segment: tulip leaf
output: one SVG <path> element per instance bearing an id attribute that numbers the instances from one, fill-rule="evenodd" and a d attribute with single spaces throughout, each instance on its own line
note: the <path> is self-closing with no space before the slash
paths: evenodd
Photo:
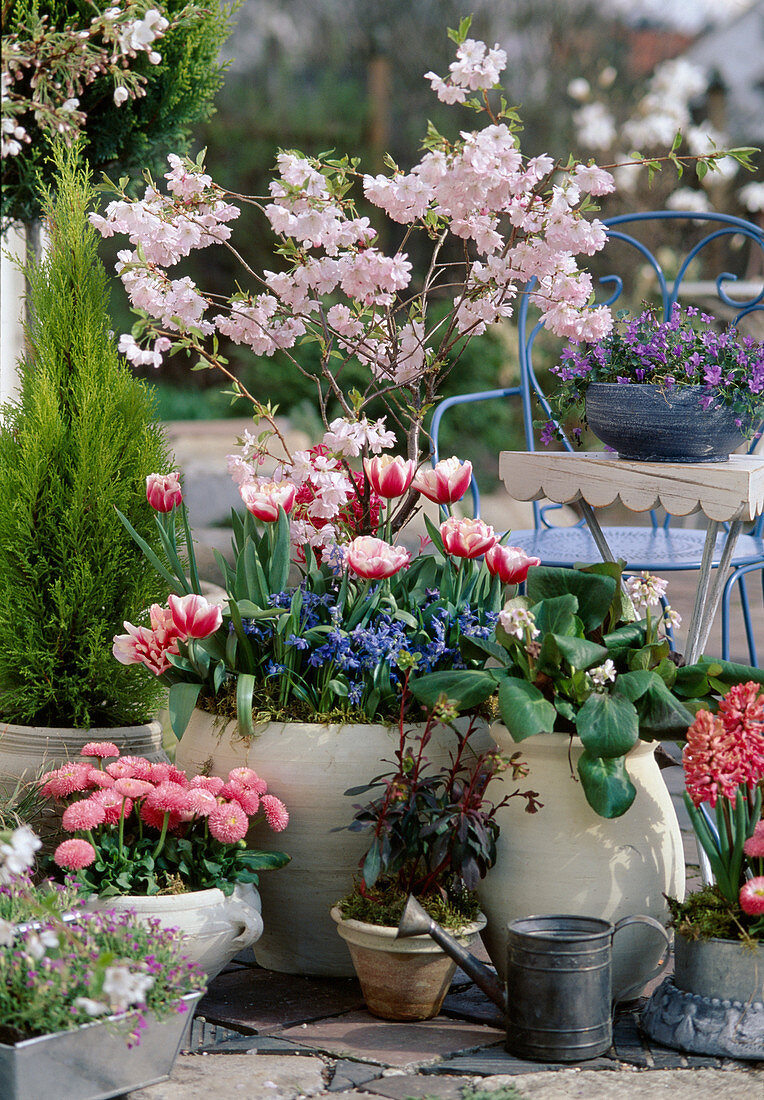
<path id="1" fill-rule="evenodd" d="M 237 680 L 237 717 L 239 733 L 245 737 L 254 737 L 254 732 L 252 705 L 253 695 L 255 684 L 255 679 L 253 675 L 248 673 L 239 673 Z"/>
<path id="2" fill-rule="evenodd" d="M 630 700 L 622 695 L 594 692 L 582 705 L 576 717 L 576 729 L 587 752 L 592 756 L 611 758 L 621 757 L 632 748 L 639 738 L 639 722 L 636 708 Z"/>
<path id="3" fill-rule="evenodd" d="M 198 699 L 202 685 L 184 682 L 172 684 L 169 690 L 168 699 L 168 707 L 171 726 L 178 741 L 182 738 Z"/>
<path id="4" fill-rule="evenodd" d="M 276 527 L 274 543 L 271 556 L 268 580 L 269 594 L 283 592 L 287 585 L 290 565 L 290 551 L 291 547 L 289 522 L 283 507 L 279 504 L 279 513 Z"/>
<path id="5" fill-rule="evenodd" d="M 552 703 L 548 701 L 537 687 L 525 680 L 514 677 L 505 677 L 500 684 L 498 698 L 500 712 L 504 723 L 515 741 L 520 741 L 539 732 L 551 732 L 554 728 L 557 712 Z"/>
<path id="6" fill-rule="evenodd" d="M 590 755 L 586 750 L 579 759 L 577 770 L 587 802 L 598 815 L 604 818 L 612 819 L 623 815 L 632 804 L 636 796 L 636 790 L 628 774 L 623 757 L 606 758 Z"/>

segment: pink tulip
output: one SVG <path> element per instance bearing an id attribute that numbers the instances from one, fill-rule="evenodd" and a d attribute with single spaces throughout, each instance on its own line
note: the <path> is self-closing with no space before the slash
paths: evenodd
<path id="1" fill-rule="evenodd" d="M 278 518 L 280 505 L 287 514 L 293 509 L 296 493 L 296 486 L 287 481 L 279 482 L 258 481 L 244 484 L 240 488 L 240 493 L 247 509 L 258 519 L 266 523 L 275 522 Z"/>
<path id="2" fill-rule="evenodd" d="M 365 474 L 373 489 L 378 495 L 387 498 L 401 497 L 407 490 L 411 484 L 416 470 L 416 463 L 412 460 L 406 460 L 399 456 L 394 457 L 390 455 L 377 455 L 372 458 L 363 460 Z"/>
<path id="3" fill-rule="evenodd" d="M 203 596 L 192 593 L 183 597 L 169 596 L 168 601 L 174 625 L 181 634 L 193 638 L 204 638 L 215 632 L 222 623 L 222 612 L 219 606 L 210 604 Z"/>
<path id="4" fill-rule="evenodd" d="M 450 458 L 439 461 L 434 467 L 420 469 L 413 480 L 412 486 L 428 499 L 438 504 L 448 504 L 461 500 L 469 486 L 472 475 L 472 464 L 468 461 L 461 463 L 455 455 Z"/>
<path id="5" fill-rule="evenodd" d="M 527 556 L 520 547 L 504 546 L 497 543 L 485 553 L 485 562 L 490 573 L 494 576 L 498 575 L 503 584 L 519 584 L 526 580 L 529 567 L 541 564 L 539 558 Z"/>
<path id="6" fill-rule="evenodd" d="M 370 536 L 359 536 L 348 545 L 346 553 L 346 562 L 355 573 L 365 579 L 383 579 L 393 575 L 410 563 L 410 554 L 405 549 L 393 546 L 381 539 Z"/>
<path id="7" fill-rule="evenodd" d="M 454 556 L 464 558 L 473 559 L 483 554 L 497 542 L 497 537 L 492 527 L 479 519 L 449 517 L 440 527 L 440 533 L 446 552 Z"/>
<path id="8" fill-rule="evenodd" d="M 150 610 L 151 627 L 137 627 L 128 622 L 123 623 L 128 633 L 114 637 L 112 652 L 115 658 L 122 664 L 143 663 L 156 675 L 160 675 L 171 666 L 167 654 L 178 654 L 178 639 L 185 640 L 185 635 L 180 632 L 174 624 L 171 611 L 155 603 Z"/>
<path id="9" fill-rule="evenodd" d="M 147 476 L 146 483 L 146 494 L 148 502 L 155 511 L 163 513 L 168 513 L 181 504 L 183 498 L 180 483 L 180 474 L 178 470 L 166 475 L 154 473 Z"/>

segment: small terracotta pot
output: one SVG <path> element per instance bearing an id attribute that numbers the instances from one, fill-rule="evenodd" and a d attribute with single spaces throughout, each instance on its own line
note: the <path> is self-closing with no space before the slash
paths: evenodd
<path id="1" fill-rule="evenodd" d="M 336 905 L 331 911 L 338 933 L 346 942 L 368 1010 L 374 1015 L 387 1020 L 408 1021 L 431 1019 L 439 1013 L 456 968 L 456 963 L 427 934 L 397 939 L 397 928 L 375 925 L 343 917 Z M 482 912 L 476 920 L 452 934 L 463 947 L 470 947 L 487 921 Z"/>

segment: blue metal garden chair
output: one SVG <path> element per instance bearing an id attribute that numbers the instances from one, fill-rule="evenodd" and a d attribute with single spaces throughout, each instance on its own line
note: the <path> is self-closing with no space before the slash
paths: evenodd
<path id="1" fill-rule="evenodd" d="M 654 211 L 616 216 L 603 222 L 608 228 L 608 243 L 602 255 L 609 261 L 615 242 L 621 242 L 621 271 L 599 277 L 609 294 L 604 303 L 614 307 L 624 291 L 628 265 L 649 265 L 656 278 L 664 319 L 668 319 L 690 280 L 685 278 L 694 260 L 704 259 L 732 237 L 744 237 L 751 250 L 761 249 L 764 259 L 764 232 L 751 222 L 730 215 L 673 211 Z M 670 572 L 700 569 L 705 532 L 671 526 L 671 515 L 660 518 L 653 510 L 650 525 L 603 528 L 605 537 L 615 557 L 625 559 L 628 571 Z M 539 415 L 534 403 L 538 402 L 546 418 L 552 419 L 551 410 L 533 366 L 534 345 L 544 322 L 530 318 L 529 292 L 535 284 L 530 282 L 522 295 L 518 311 L 520 383 L 514 386 L 450 397 L 439 403 L 432 420 L 433 462 L 439 459 L 438 439 L 442 417 L 452 408 L 462 403 L 517 397 L 521 400 L 526 450 L 537 450 L 533 419 Z M 571 566 L 577 562 L 599 560 L 600 554 L 583 520 L 571 527 L 554 526 L 553 513 L 560 505 L 533 503 L 534 528 L 512 532 L 511 542 L 548 565 Z M 749 572 L 759 571 L 762 575 L 762 591 L 764 599 L 764 517 L 760 517 L 750 534 L 740 536 L 731 562 L 732 570 L 722 597 L 722 657 L 729 657 L 730 599 L 735 586 L 739 586 L 746 635 L 752 664 L 758 664 L 745 579 Z M 674 278 L 667 277 L 659 260 L 633 232 L 641 224 L 666 222 L 687 226 L 685 255 Z M 755 311 L 764 311 L 764 283 L 743 301 L 729 297 L 728 291 L 739 278 L 722 270 L 711 285 L 716 299 L 737 321 Z M 471 486 L 474 515 L 480 515 L 480 493 L 474 478 Z M 714 562 L 718 562 L 723 536 L 719 537 Z M 569 452 L 575 448 L 566 438 L 562 443 Z M 702 238 L 693 227 L 704 222 Z"/>

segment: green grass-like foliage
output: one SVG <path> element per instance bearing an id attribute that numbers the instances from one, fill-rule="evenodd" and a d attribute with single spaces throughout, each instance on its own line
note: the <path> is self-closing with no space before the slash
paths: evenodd
<path id="1" fill-rule="evenodd" d="M 213 114 L 212 100 L 223 81 L 225 67 L 218 59 L 220 48 L 230 31 L 231 8 L 221 0 L 210 0 L 201 5 L 199 16 L 190 27 L 182 26 L 169 31 L 155 45 L 163 60 L 153 66 L 144 53 L 131 60 L 131 69 L 146 76 L 145 95 L 117 108 L 112 99 L 113 86 L 101 76 L 85 89 L 80 108 L 88 115 L 84 131 L 84 152 L 98 180 L 102 172 L 133 175 L 138 180 L 146 169 L 159 176 L 166 170 L 164 157 L 172 151 L 182 155 L 188 151 L 194 128 Z M 40 180 L 49 188 L 54 180 L 48 158 L 48 141 L 38 131 L 29 115 L 23 118 L 32 139 L 18 156 L 6 158 L 3 167 L 3 187 L 0 207 L 3 217 L 27 221 L 40 216 Z M 51 26 L 60 29 L 67 25 L 87 27 L 94 12 L 87 0 L 12 0 L 4 23 L 10 33 L 16 31 L 32 10 L 49 15 Z M 170 20 L 186 7 L 187 0 L 165 0 L 164 11 Z"/>
<path id="2" fill-rule="evenodd" d="M 162 585 L 117 516 L 117 507 L 152 546 L 157 538 L 152 512 L 145 501 L 145 478 L 151 472 L 168 470 L 167 450 L 146 387 L 134 379 L 117 352 L 106 311 L 107 275 L 96 254 L 96 235 L 86 217 L 93 195 L 89 169 L 83 168 L 74 152 L 57 151 L 58 191 L 45 191 L 44 200 L 51 240 L 48 256 L 28 270 L 33 317 L 27 329 L 28 352 L 20 367 L 20 398 L 4 408 L 0 452 L 3 491 L 0 495 L 0 717 L 28 725 L 119 726 L 147 720 L 155 712 L 162 688 L 116 662 L 111 652 L 112 639 L 133 609 L 163 598 Z"/>

